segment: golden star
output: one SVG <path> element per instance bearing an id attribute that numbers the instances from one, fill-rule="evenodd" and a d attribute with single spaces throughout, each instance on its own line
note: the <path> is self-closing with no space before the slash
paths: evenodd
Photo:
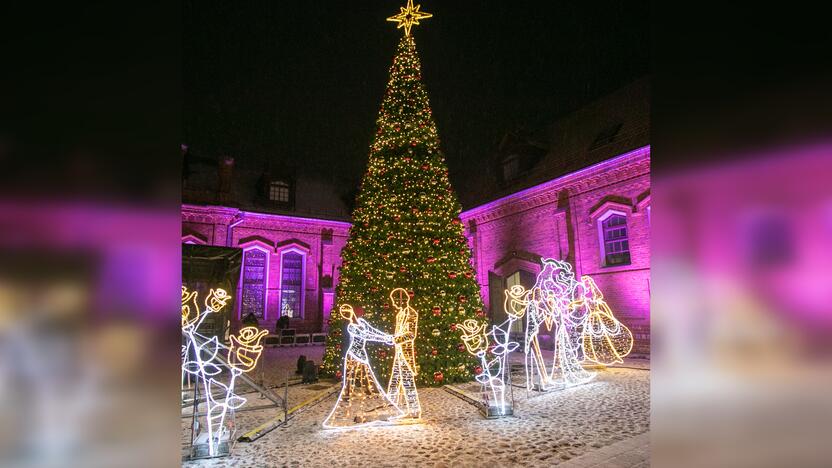
<path id="1" fill-rule="evenodd" d="M 410 30 L 413 25 L 419 25 L 419 20 L 423 19 L 432 18 L 432 14 L 420 11 L 421 5 L 416 5 L 414 9 L 413 0 L 408 0 L 407 7 L 400 7 L 400 13 L 390 17 L 386 20 L 398 23 L 397 28 L 404 28 L 406 37 L 410 35 Z"/>

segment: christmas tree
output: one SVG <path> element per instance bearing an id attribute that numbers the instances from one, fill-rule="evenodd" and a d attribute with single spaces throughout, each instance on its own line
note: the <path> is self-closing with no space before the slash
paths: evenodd
<path id="1" fill-rule="evenodd" d="M 461 207 L 449 181 L 447 169 L 421 74 L 419 58 L 409 28 L 425 15 L 417 8 L 408 15 L 403 7 L 401 16 L 405 34 L 399 44 L 390 71 L 390 76 L 377 121 L 377 130 L 371 147 L 368 166 L 357 197 L 349 239 L 342 252 L 342 262 L 335 309 L 346 303 L 363 312 L 363 317 L 379 329 L 392 334 L 396 312 L 388 296 L 394 288 L 405 288 L 411 296 L 411 304 L 418 314 L 418 327 L 415 348 L 418 385 L 435 385 L 472 379 L 478 362 L 466 352 L 456 325 L 467 319 L 483 319 L 482 303 L 470 260 L 471 252 L 463 234 L 463 227 L 458 217 Z M 331 315 L 322 373 L 340 378 L 343 350 L 348 345 L 343 334 L 344 320 L 336 313 Z M 368 346 L 371 363 L 382 383 L 387 384 L 393 359 L 393 348 L 381 344 Z"/>

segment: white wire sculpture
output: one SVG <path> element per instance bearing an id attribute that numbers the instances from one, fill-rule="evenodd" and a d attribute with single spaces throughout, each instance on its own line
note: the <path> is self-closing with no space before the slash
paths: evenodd
<path id="1" fill-rule="evenodd" d="M 523 318 L 526 311 L 526 304 L 522 300 L 525 290 L 519 285 L 505 291 L 504 309 L 508 319 L 499 325 L 494 325 L 488 333 L 485 332 L 487 325 L 471 318 L 456 326 L 463 332 L 462 339 L 468 352 L 480 359 L 480 367 L 481 371 L 475 378 L 483 387 L 483 397 L 486 416 L 491 417 L 505 416 L 513 413 L 512 405 L 506 400 L 506 389 L 510 384 L 510 364 L 508 360 L 508 355 L 519 347 L 518 343 L 510 340 L 510 334 L 514 322 Z M 491 360 L 488 356 L 489 352 L 494 356 Z M 492 347 L 489 343 L 494 343 Z"/>
<path id="2" fill-rule="evenodd" d="M 525 362 L 527 389 L 544 391 L 586 383 L 594 378 L 595 373 L 584 369 L 582 362 L 589 361 L 606 365 L 623 362 L 623 358 L 631 351 L 633 343 L 632 333 L 615 318 L 594 281 L 588 276 L 583 276 L 577 282 L 570 263 L 552 259 L 542 259 L 543 267 L 536 279 L 535 285 L 521 297 L 522 288 L 516 291 L 514 303 L 526 305 Z M 551 366 L 547 365 L 540 347 L 539 335 L 543 326 L 553 334 L 555 350 Z"/>
<path id="3" fill-rule="evenodd" d="M 230 438 L 230 431 L 225 421 L 229 413 L 245 404 L 246 399 L 234 393 L 235 380 L 240 375 L 253 369 L 263 349 L 259 342 L 268 332 L 254 327 L 246 327 L 236 336 L 231 336 L 231 345 L 228 349 L 227 365 L 231 374 L 226 384 L 217 379 L 222 372 L 222 358 L 218 355 L 222 347 L 217 336 L 208 338 L 200 334 L 197 330 L 209 314 L 216 313 L 223 309 L 231 298 L 222 288 L 211 289 L 204 302 L 205 308 L 200 312 L 196 291 L 192 292 L 182 285 L 182 331 L 185 341 L 182 352 L 182 368 L 183 376 L 194 377 L 194 385 L 200 385 L 206 404 L 205 430 L 204 441 L 208 448 L 208 456 L 213 457 L 218 455 L 220 444 Z"/>

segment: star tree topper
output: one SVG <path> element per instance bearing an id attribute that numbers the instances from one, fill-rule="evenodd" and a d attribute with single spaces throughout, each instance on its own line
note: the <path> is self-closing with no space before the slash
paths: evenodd
<path id="1" fill-rule="evenodd" d="M 399 23 L 398 24 L 396 29 L 404 27 L 406 36 L 410 36 L 410 30 L 413 25 L 420 25 L 419 20 L 423 19 L 432 18 L 432 14 L 420 11 L 421 4 L 414 7 L 413 0 L 408 0 L 406 7 L 400 7 L 400 13 L 391 17 L 387 18 L 387 21 Z"/>

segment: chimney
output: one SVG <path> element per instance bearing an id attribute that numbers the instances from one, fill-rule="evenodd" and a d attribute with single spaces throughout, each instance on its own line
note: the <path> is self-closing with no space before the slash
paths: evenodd
<path id="1" fill-rule="evenodd" d="M 233 177 L 234 158 L 226 156 L 220 160 L 218 171 L 218 196 L 220 204 L 228 203 L 231 199 L 232 175 Z"/>

